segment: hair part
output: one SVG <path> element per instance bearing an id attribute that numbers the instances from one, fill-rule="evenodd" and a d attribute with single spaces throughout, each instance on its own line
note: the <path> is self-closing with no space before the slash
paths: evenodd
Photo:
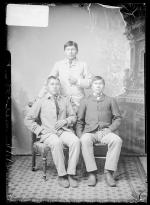
<path id="1" fill-rule="evenodd" d="M 64 50 L 67 48 L 65 47 L 74 46 L 78 52 L 78 44 L 76 42 L 72 41 L 68 41 L 68 42 L 64 44 Z"/>
<path id="2" fill-rule="evenodd" d="M 100 76 L 94 76 L 91 83 L 92 85 L 94 81 L 101 80 L 105 86 L 105 80 Z"/>

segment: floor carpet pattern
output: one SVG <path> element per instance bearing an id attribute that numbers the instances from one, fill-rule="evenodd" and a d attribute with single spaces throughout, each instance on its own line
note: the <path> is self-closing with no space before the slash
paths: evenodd
<path id="1" fill-rule="evenodd" d="M 50 156 L 48 159 L 47 176 L 47 181 L 44 181 L 42 177 L 42 164 L 41 157 L 37 155 L 37 171 L 31 171 L 31 156 L 15 156 L 14 162 L 11 165 L 7 173 L 7 201 L 10 202 L 115 202 L 113 203 L 122 202 L 126 202 L 130 203 L 139 202 L 147 202 L 147 185 L 146 174 L 144 170 L 138 157 L 125 157 L 121 156 L 118 165 L 118 169 L 115 176 L 117 183 L 117 187 L 109 187 L 106 183 L 104 179 L 104 167 L 105 159 L 96 159 L 98 170 L 97 177 L 98 181 L 96 187 L 89 187 L 87 184 L 87 177 L 85 173 L 81 173 L 79 169 L 77 172 L 77 176 L 79 183 L 79 188 L 64 188 L 59 186 L 57 180 L 57 172 Z"/>

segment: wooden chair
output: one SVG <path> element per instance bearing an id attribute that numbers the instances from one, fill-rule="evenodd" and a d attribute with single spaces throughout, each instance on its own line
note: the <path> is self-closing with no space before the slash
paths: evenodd
<path id="1" fill-rule="evenodd" d="M 43 175 L 43 178 L 46 182 L 46 176 L 47 164 L 47 160 L 48 152 L 50 151 L 50 147 L 46 146 L 45 144 L 40 142 L 36 140 L 36 136 L 33 132 L 32 135 L 32 171 L 36 171 L 36 155 L 39 154 L 42 158 Z M 65 166 L 67 162 L 66 157 L 67 159 L 67 154 L 66 152 L 68 151 L 68 147 L 64 147 L 65 161 Z"/>
<path id="2" fill-rule="evenodd" d="M 43 173 L 43 179 L 46 180 L 46 173 L 47 161 L 47 157 L 48 153 L 50 150 L 51 149 L 47 146 L 46 146 L 42 143 L 36 140 L 36 136 L 33 132 L 32 134 L 32 171 L 36 171 L 36 155 L 37 153 L 41 155 L 42 159 Z"/>
<path id="3" fill-rule="evenodd" d="M 108 149 L 108 145 L 107 144 L 97 143 L 95 144 L 94 145 L 94 154 L 95 158 L 101 158 L 105 159 L 106 157 L 106 156 Z"/>
<path id="4" fill-rule="evenodd" d="M 31 132 L 32 140 L 31 148 L 32 152 L 32 171 L 36 171 L 36 156 L 37 154 L 41 155 L 42 159 L 43 175 L 43 179 L 46 180 L 46 173 L 47 157 L 48 153 L 50 150 L 51 149 L 47 146 L 46 146 L 38 140 L 37 139 L 36 134 L 32 133 Z M 28 104 L 28 108 L 27 108 L 28 110 L 32 107 L 33 103 L 34 102 L 29 102 Z M 39 125 L 41 125 L 41 121 L 39 115 L 38 118 L 36 121 Z"/>
<path id="5" fill-rule="evenodd" d="M 48 152 L 50 151 L 50 147 L 49 147 L 43 143 L 42 143 L 38 140 L 36 138 L 36 134 L 32 133 L 32 171 L 36 171 L 36 155 L 39 154 L 42 158 L 43 175 L 43 178 L 46 182 L 47 177 L 46 179 L 47 161 Z M 65 166 L 67 166 L 68 153 L 69 149 L 67 146 L 64 146 L 65 163 Z"/>

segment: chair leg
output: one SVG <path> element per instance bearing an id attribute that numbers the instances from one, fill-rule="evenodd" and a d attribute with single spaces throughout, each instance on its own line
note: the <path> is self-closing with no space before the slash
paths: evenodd
<path id="1" fill-rule="evenodd" d="M 47 161 L 46 157 L 44 157 L 42 158 L 43 162 L 43 178 L 46 182 L 46 173 Z"/>
<path id="2" fill-rule="evenodd" d="M 36 161 L 36 153 L 33 149 L 32 156 L 32 171 L 35 171 Z"/>

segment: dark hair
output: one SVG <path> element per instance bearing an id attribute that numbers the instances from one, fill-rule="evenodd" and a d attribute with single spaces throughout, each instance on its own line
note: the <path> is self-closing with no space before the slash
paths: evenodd
<path id="1" fill-rule="evenodd" d="M 104 85 L 105 85 L 105 80 L 100 76 L 94 76 L 92 80 L 92 84 L 94 81 L 101 80 L 102 80 Z"/>
<path id="2" fill-rule="evenodd" d="M 68 41 L 68 42 L 64 44 L 64 49 L 65 51 L 66 47 L 70 46 L 74 46 L 78 52 L 78 44 L 76 42 L 72 41 Z"/>
<path id="3" fill-rule="evenodd" d="M 48 84 L 51 79 L 58 80 L 59 82 L 60 84 L 60 82 L 59 78 L 58 78 L 54 76 L 49 76 L 47 79 L 46 85 L 48 85 Z"/>

